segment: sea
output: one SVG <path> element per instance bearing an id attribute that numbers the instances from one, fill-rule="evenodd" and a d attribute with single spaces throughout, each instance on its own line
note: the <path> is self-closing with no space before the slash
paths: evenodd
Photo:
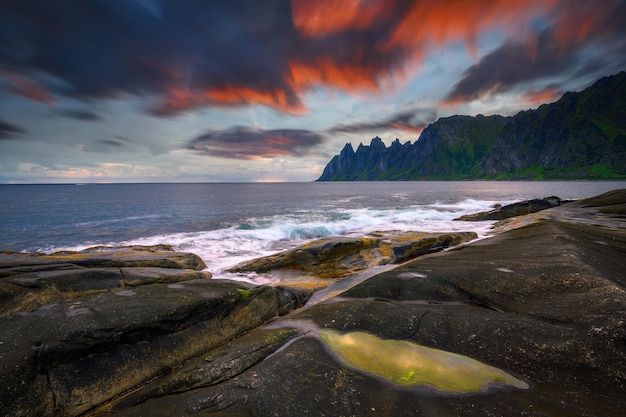
<path id="1" fill-rule="evenodd" d="M 235 279 L 260 284 L 276 283 L 280 278 L 267 274 L 230 274 L 223 270 L 238 263 L 298 246 L 314 239 L 331 236 L 360 236 L 369 232 L 390 230 L 438 232 L 459 231 L 476 231 L 480 238 L 489 238 L 492 222 L 472 222 L 454 221 L 458 216 L 491 209 L 495 204 L 506 204 L 527 199 L 557 196 L 563 199 L 577 199 L 594 196 L 613 189 L 626 188 L 626 181 L 528 181 L 516 182 L 494 181 L 417 181 L 413 182 L 322 182 L 300 183 L 188 183 L 0 185 L 0 251 L 53 253 L 62 250 L 80 250 L 94 246 L 170 244 L 177 250 L 195 253 L 201 257 L 215 278 Z"/>

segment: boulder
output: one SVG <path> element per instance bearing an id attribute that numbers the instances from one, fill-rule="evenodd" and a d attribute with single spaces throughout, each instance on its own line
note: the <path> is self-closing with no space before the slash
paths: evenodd
<path id="1" fill-rule="evenodd" d="M 454 220 L 465 221 L 477 221 L 500 220 L 532 213 L 559 206 L 568 202 L 570 202 L 553 196 L 540 199 L 532 199 L 497 207 L 492 210 L 486 212 L 482 212 L 461 216 Z"/>
<path id="2" fill-rule="evenodd" d="M 239 264 L 229 269 L 228 272 L 265 272 L 279 270 L 291 270 L 302 271 L 321 278 L 342 278 L 375 266 L 400 263 L 422 255 L 442 250 L 478 238 L 477 234 L 473 232 L 439 233 L 409 232 L 375 232 L 363 237 L 332 237 L 315 240 L 300 247 L 273 255 L 256 259 Z"/>

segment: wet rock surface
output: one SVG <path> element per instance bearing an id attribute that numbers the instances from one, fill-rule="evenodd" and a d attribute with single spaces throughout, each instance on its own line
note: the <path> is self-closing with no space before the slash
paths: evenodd
<path id="1" fill-rule="evenodd" d="M 210 279 L 210 273 L 197 270 L 205 265 L 196 255 L 175 252 L 167 247 L 158 247 L 98 248 L 80 252 L 67 252 L 50 255 L 3 254 L 0 258 L 0 280 L 3 310 L 0 321 L 0 414 L 16 416 L 77 416 L 170 372 L 190 360 L 292 310 L 306 301 L 308 294 L 293 288 L 256 287 L 243 283 Z M 249 357 L 241 366 L 251 366 Z"/>
<path id="2" fill-rule="evenodd" d="M 243 263 L 230 268 L 228 272 L 244 272 L 248 271 L 263 272 L 278 270 L 289 270 L 302 271 L 323 278 L 342 278 L 376 266 L 390 264 L 398 264 L 423 255 L 435 252 L 476 239 L 478 234 L 471 232 L 441 233 L 407 232 L 375 232 L 363 237 L 332 237 L 316 240 L 297 248 Z"/>
<path id="3" fill-rule="evenodd" d="M 514 217 L 533 213 L 551 208 L 556 207 L 569 202 L 568 200 L 563 200 L 558 197 L 553 196 L 540 199 L 532 199 L 497 207 L 489 211 L 476 213 L 462 216 L 456 219 L 462 221 L 477 221 L 498 220 L 502 220 Z"/>
<path id="4" fill-rule="evenodd" d="M 605 214 L 606 203 L 580 202 L 559 217 L 558 206 L 547 218 L 531 217 L 519 228 L 447 252 L 428 255 L 372 277 L 329 300 L 294 312 L 233 342 L 228 351 L 239 356 L 258 352 L 256 344 L 274 334 L 282 345 L 253 366 L 221 382 L 132 401 L 121 400 L 110 407 L 119 416 L 209 415 L 214 416 L 400 416 L 621 416 L 626 405 L 626 284 L 624 276 L 626 253 L 626 212 L 614 208 L 626 201 L 626 191 L 614 195 L 611 214 Z M 369 370 L 343 364 L 321 336 L 328 332 L 344 337 L 354 332 L 374 336 L 384 348 L 373 353 L 387 359 L 403 353 L 388 342 L 399 341 L 460 354 L 502 370 L 520 381 L 516 386 L 494 385 L 479 393 L 451 394 L 423 386 L 407 387 L 384 380 Z M 233 360 L 217 349 L 206 354 L 206 362 L 214 362 L 217 370 Z M 364 348 L 360 338 L 359 355 L 369 355 L 374 346 Z"/>
<path id="5" fill-rule="evenodd" d="M 51 254 L 37 253 L 0 253 L 0 317 L 17 312 L 34 309 L 40 306 L 95 293 L 154 283 L 169 283 L 192 279 L 211 278 L 211 273 L 202 270 L 207 267 L 201 259 L 195 254 L 176 252 L 168 245 L 154 246 L 108 247 L 96 247 L 77 252 L 59 252 Z"/>
<path id="6" fill-rule="evenodd" d="M 200 279 L 117 288 L 0 317 L 2 368 L 2 411 L 9 415 L 162 416 L 545 416 L 622 416 L 626 403 L 626 209 L 626 190 L 619 191 L 503 221 L 496 236 L 440 253 L 429 254 L 373 276 L 320 303 L 292 311 L 306 301 L 308 293 L 297 288 L 257 287 L 227 281 Z M 467 363 L 485 364 L 490 372 L 469 389 L 459 390 L 448 384 Z M 430 368 L 428 379 L 418 375 L 422 353 L 440 349 L 441 365 Z M 443 385 L 435 385 L 439 372 L 446 375 Z"/>

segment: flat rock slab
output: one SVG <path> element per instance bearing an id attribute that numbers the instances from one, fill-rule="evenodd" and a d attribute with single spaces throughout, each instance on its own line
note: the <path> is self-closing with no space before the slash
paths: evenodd
<path id="1" fill-rule="evenodd" d="M 40 306 L 99 292 L 104 292 L 122 288 L 159 282 L 163 283 L 205 278 L 211 278 L 211 273 L 202 270 L 207 267 L 196 254 L 177 252 L 165 244 L 155 246 L 97 247 L 78 252 L 59 252 L 51 254 L 37 253 L 0 253 L 0 317 L 26 310 L 34 309 Z"/>
<path id="2" fill-rule="evenodd" d="M 310 293 L 296 288 L 258 287 L 243 283 L 210 279 L 210 273 L 198 270 L 205 264 L 195 255 L 174 252 L 163 246 L 122 248 L 97 248 L 80 252 L 67 252 L 52 254 L 1 254 L 0 262 L 0 415 L 23 416 L 75 416 L 80 415 L 122 394 L 133 390 L 199 356 L 304 304 Z"/>
<path id="3" fill-rule="evenodd" d="M 626 223 L 610 209 L 601 226 L 589 224 L 587 214 L 597 215 L 606 205 L 585 208 L 581 205 L 559 217 L 557 208 L 547 219 L 536 218 L 523 227 L 446 252 L 422 257 L 364 281 L 336 297 L 286 316 L 231 343 L 228 353 L 216 349 L 206 354 L 204 365 L 214 362 L 216 369 L 224 369 L 228 363 L 239 363 L 265 345 L 271 353 L 248 369 L 235 366 L 232 378 L 199 378 L 208 372 L 198 363 L 198 379 L 186 389 L 183 376 L 173 376 L 111 405 L 115 416 L 267 416 L 399 416 L 571 416 L 622 417 L 626 406 L 626 253 Z M 454 394 L 423 385 L 407 386 L 379 377 L 387 371 L 379 365 L 387 362 L 405 364 L 397 356 L 419 350 L 413 346 L 433 348 L 467 357 L 498 369 L 515 379 L 508 385 L 494 380 L 476 393 Z M 342 338 L 342 353 L 338 356 L 323 338 L 329 334 Z M 350 360 L 351 334 L 359 334 L 356 360 Z M 374 338 L 376 350 L 363 349 L 363 342 Z M 401 374 L 413 379 L 419 363 Z M 380 364 L 362 365 L 380 356 Z M 175 390 L 162 389 L 166 386 L 176 386 Z M 394 349 L 397 340 L 402 349 Z"/>
<path id="4" fill-rule="evenodd" d="M 0 253 L 0 276 L 9 275 L 23 271 L 27 272 L 31 268 L 48 268 L 55 264 L 71 264 L 76 266 L 93 267 L 156 267 L 182 269 L 202 270 L 207 267 L 199 256 L 190 253 L 176 252 L 170 245 L 155 245 L 151 246 L 92 247 L 81 251 L 63 251 L 50 254 L 40 253 Z"/>

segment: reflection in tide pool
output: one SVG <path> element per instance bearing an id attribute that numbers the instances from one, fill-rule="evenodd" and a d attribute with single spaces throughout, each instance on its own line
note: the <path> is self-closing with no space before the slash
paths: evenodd
<path id="1" fill-rule="evenodd" d="M 466 356 L 426 347 L 408 341 L 398 340 L 385 340 L 364 332 L 355 332 L 341 333 L 331 330 L 320 330 L 319 334 L 341 363 L 358 371 L 384 379 L 392 383 L 406 387 L 429 388 L 444 394 L 463 394 L 483 392 L 495 386 L 505 385 L 520 389 L 529 389 L 527 383 L 499 369 Z"/>

